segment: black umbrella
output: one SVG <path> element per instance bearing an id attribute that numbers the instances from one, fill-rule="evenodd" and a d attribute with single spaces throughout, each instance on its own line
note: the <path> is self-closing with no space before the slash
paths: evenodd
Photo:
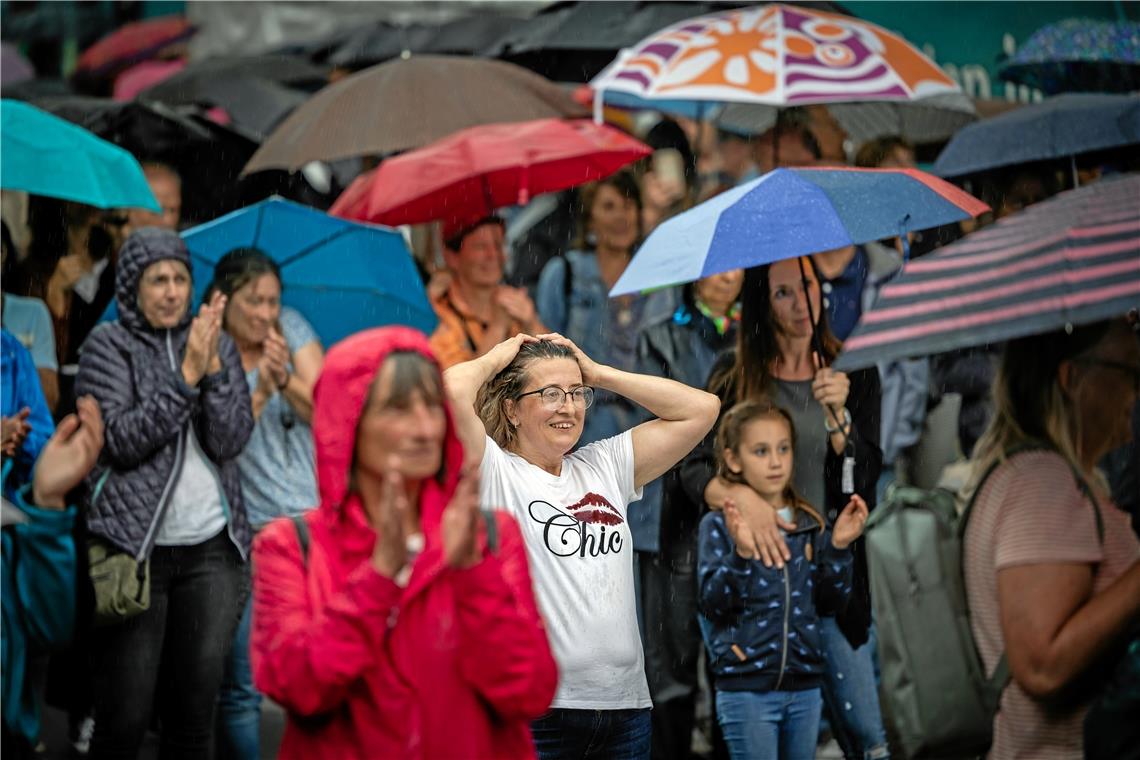
<path id="1" fill-rule="evenodd" d="M 755 4 L 748 2 L 636 2 L 621 0 L 613 2 L 565 2 L 553 4 L 489 45 L 484 54 L 517 63 L 556 81 L 588 82 L 617 57 L 621 50 L 637 43 L 654 32 L 685 19 L 723 10 Z M 851 15 L 836 2 L 806 2 L 794 4 Z"/>
<path id="2" fill-rule="evenodd" d="M 183 182 L 183 217 L 186 222 L 204 221 L 241 206 L 236 185 L 241 168 L 257 148 L 257 143 L 200 117 L 198 108 L 178 109 L 155 102 L 121 102 L 108 99 L 73 96 L 37 99 L 36 106 L 79 125 L 99 136 L 129 151 L 140 161 L 156 161 L 169 165 L 179 173 Z"/>
<path id="3" fill-rule="evenodd" d="M 228 80 L 244 78 L 258 78 L 301 89 L 314 91 L 327 83 L 328 68 L 316 65 L 302 58 L 284 55 L 261 55 L 208 58 L 189 63 L 185 68 L 166 79 L 139 93 L 139 98 L 160 101 L 175 105 L 211 103 L 213 94 L 218 86 Z"/>
<path id="4" fill-rule="evenodd" d="M 408 53 L 417 54 L 473 55 L 481 52 L 501 37 L 524 23 L 521 19 L 484 14 L 459 18 L 442 24 L 421 23 L 401 24 L 379 22 L 359 31 L 343 42 L 327 59 L 330 64 L 355 69 L 364 68 Z"/>

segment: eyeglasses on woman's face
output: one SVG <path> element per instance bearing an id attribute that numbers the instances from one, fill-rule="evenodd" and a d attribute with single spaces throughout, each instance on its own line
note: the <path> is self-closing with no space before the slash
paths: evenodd
<path id="1" fill-rule="evenodd" d="M 538 395 L 544 408 L 549 411 L 558 411 L 564 404 L 567 396 L 571 397 L 574 406 L 583 410 L 587 409 L 592 405 L 594 398 L 594 391 L 592 387 L 583 385 L 567 390 L 555 385 L 551 385 L 521 394 L 516 398 L 520 400 L 527 396 Z"/>

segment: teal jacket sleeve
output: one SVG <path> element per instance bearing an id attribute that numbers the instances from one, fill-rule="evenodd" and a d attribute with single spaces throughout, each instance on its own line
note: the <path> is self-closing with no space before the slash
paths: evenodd
<path id="1" fill-rule="evenodd" d="M 5 564 L 11 563 L 12 580 L 30 643 L 47 647 L 65 643 L 71 639 L 75 623 L 76 552 L 72 531 L 76 517 L 76 507 L 59 510 L 42 509 L 27 503 L 25 496 L 30 494 L 26 486 L 16 494 L 17 504 L 29 519 L 12 527 L 13 557 L 4 557 Z"/>

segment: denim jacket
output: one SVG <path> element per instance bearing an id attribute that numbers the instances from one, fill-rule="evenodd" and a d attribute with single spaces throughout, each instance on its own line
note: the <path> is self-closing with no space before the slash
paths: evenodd
<path id="1" fill-rule="evenodd" d="M 845 604 L 853 585 L 853 556 L 850 549 L 836 550 L 831 541 L 831 532 L 802 510 L 797 513 L 797 529 L 785 536 L 792 558 L 782 569 L 766 568 L 760 560 L 746 560 L 738 554 L 721 512 L 708 512 L 700 523 L 697 577 L 701 628 L 717 689 L 731 691 L 795 691 L 818 687 L 824 665 L 821 647 L 820 616 L 834 614 Z"/>

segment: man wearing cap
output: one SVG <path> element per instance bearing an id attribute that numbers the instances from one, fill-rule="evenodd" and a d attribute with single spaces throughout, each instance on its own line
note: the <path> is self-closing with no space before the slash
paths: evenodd
<path id="1" fill-rule="evenodd" d="M 508 286 L 502 283 L 505 258 L 503 219 L 490 216 L 472 223 L 444 223 L 444 260 L 453 278 L 445 291 L 431 299 L 440 323 L 429 340 L 435 355 L 443 368 L 476 358 L 509 336 L 522 332 L 534 335 L 547 332 L 525 290 Z"/>

